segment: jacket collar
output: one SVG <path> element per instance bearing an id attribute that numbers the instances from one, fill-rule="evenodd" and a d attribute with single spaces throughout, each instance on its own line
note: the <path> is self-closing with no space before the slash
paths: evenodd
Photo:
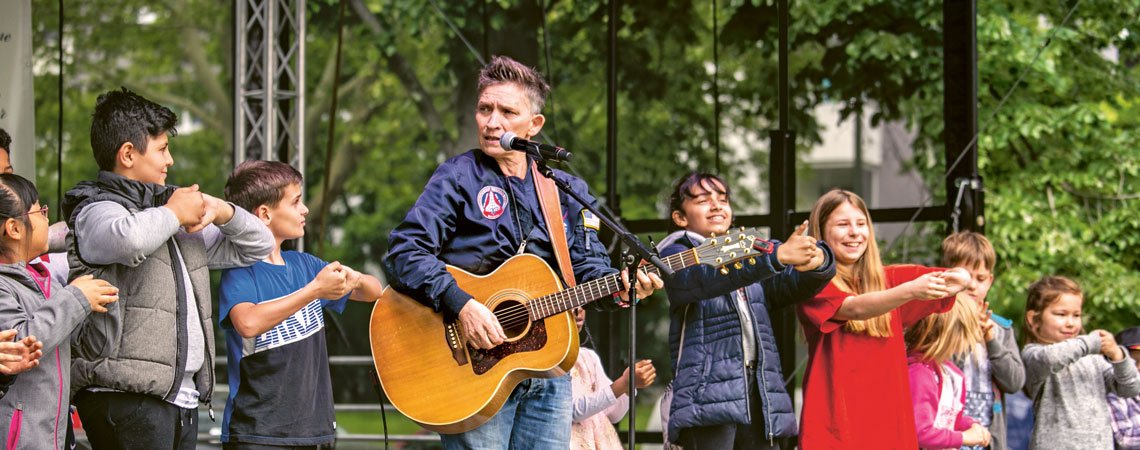
<path id="1" fill-rule="evenodd" d="M 95 181 L 84 181 L 79 183 L 71 190 L 67 192 L 62 206 L 65 217 L 70 217 L 76 208 L 86 200 L 100 194 L 109 194 L 117 197 L 127 206 L 143 209 L 164 205 L 177 187 L 172 185 L 161 185 L 137 181 L 109 171 L 100 170 Z"/>
<path id="2" fill-rule="evenodd" d="M 693 232 L 685 230 L 679 230 L 670 234 L 657 244 L 656 248 L 658 251 L 662 251 L 666 248 L 675 243 L 679 243 L 689 248 L 693 248 L 700 245 L 705 241 L 705 237 Z"/>
<path id="3" fill-rule="evenodd" d="M 7 264 L 0 264 L 0 277 L 9 278 L 33 290 L 39 290 L 31 276 L 27 271 L 26 263 L 22 262 L 17 263 Z"/>

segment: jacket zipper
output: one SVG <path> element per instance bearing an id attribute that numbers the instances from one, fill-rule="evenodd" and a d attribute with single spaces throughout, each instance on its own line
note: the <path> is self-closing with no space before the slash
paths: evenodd
<path id="1" fill-rule="evenodd" d="M 63 398 L 63 375 L 58 345 L 55 350 L 55 354 L 57 373 L 57 380 L 58 392 L 55 423 L 53 435 L 53 442 L 55 447 L 59 448 L 58 435 Z M 20 432 L 19 427 L 22 420 L 22 403 L 18 403 L 13 419 L 15 423 L 15 428 L 10 424 L 7 448 L 16 448 Z M 44 298 L 45 303 L 50 299 L 46 290 L 32 277 L 26 273 L 20 273 L 26 276 L 31 281 L 30 285 Z M 50 274 L 45 282 L 50 290 L 52 281 Z M 11 430 L 15 429 L 15 442 L 13 442 Z M 29 269 L 25 266 L 25 271 Z"/>
<path id="2" fill-rule="evenodd" d="M 762 412 L 770 445 L 774 446 L 774 433 L 772 429 L 771 418 L 767 411 L 770 406 L 767 385 L 763 374 L 766 367 L 766 360 L 765 351 L 757 338 L 757 353 L 760 359 L 756 377 L 761 386 L 760 391 L 763 397 Z M 744 290 L 737 291 L 747 308 L 748 300 Z M 747 391 L 747 382 L 748 370 L 745 360 L 744 368 L 746 385 Z M 751 410 L 750 405 L 747 409 L 747 415 L 751 423 Z M 746 405 L 750 397 L 749 393 L 745 391 Z M 742 353 L 744 353 L 744 342 L 742 337 Z M 754 333 L 758 332 L 758 328 L 753 325 Z M 738 310 L 738 318 L 743 318 L 740 311 Z M 739 305 L 738 301 L 733 304 Z M 743 330 L 743 322 L 741 326 Z"/>
<path id="3" fill-rule="evenodd" d="M 59 441 L 58 441 L 60 426 L 60 416 L 63 409 L 63 384 L 64 386 L 63 379 L 62 367 L 60 359 L 59 348 L 57 347 L 55 351 L 59 391 L 57 402 L 55 424 L 53 435 L 54 448 L 60 448 Z"/>
<path id="4" fill-rule="evenodd" d="M 762 413 L 764 416 L 766 428 L 770 445 L 774 447 L 774 433 L 771 422 L 770 414 L 767 413 L 770 406 L 766 380 L 763 376 L 764 370 L 766 367 L 766 358 L 764 348 L 758 348 L 758 352 L 760 356 L 760 365 L 757 376 L 762 386 L 761 392 L 764 398 L 762 408 Z"/>
<path id="5" fill-rule="evenodd" d="M 18 446 L 22 426 L 23 402 L 17 402 L 16 407 L 13 413 L 10 423 L 5 448 L 8 450 L 16 449 Z"/>
<path id="6" fill-rule="evenodd" d="M 746 350 L 743 333 L 744 324 L 743 323 L 744 316 L 740 309 L 740 302 L 733 296 L 738 296 L 746 305 L 747 301 L 740 289 L 729 293 L 731 307 L 736 310 L 738 321 L 740 323 L 741 333 L 742 373 L 744 377 L 745 385 L 744 397 L 746 402 L 746 417 L 750 423 L 752 421 L 751 411 L 749 387 L 747 383 L 748 370 L 747 363 L 748 356 Z"/>

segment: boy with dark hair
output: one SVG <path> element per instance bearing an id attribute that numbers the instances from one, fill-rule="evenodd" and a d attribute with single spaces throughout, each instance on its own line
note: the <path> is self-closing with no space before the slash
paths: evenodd
<path id="1" fill-rule="evenodd" d="M 991 244 L 985 236 L 974 232 L 959 232 L 946 237 L 942 244 L 943 266 L 949 268 L 959 267 L 968 270 L 975 282 L 959 295 L 959 299 L 974 301 L 982 315 L 978 318 L 984 334 L 984 343 L 980 344 L 970 352 L 955 356 L 954 361 L 962 370 L 966 379 L 966 399 L 964 413 L 986 427 L 991 433 L 990 450 L 1003 450 L 1008 448 L 1004 407 L 1006 394 L 1016 393 L 1024 386 L 1025 372 L 1010 320 L 989 311 L 986 296 L 993 282 L 993 271 L 996 260 L 996 254 Z M 973 449 L 982 447 L 962 447 Z"/>
<path id="2" fill-rule="evenodd" d="M 328 263 L 310 254 L 294 251 L 281 251 L 283 241 L 302 237 L 308 209 L 302 200 L 303 176 L 294 168 L 283 162 L 252 160 L 241 163 L 230 176 L 225 189 L 225 197 L 255 214 L 273 233 L 275 244 L 268 258 L 249 267 L 223 271 L 220 289 L 219 322 L 226 335 L 229 375 L 229 395 L 222 425 L 222 441 L 226 449 L 288 448 L 322 446 L 335 441 L 335 420 L 322 308 L 342 313 L 347 299 L 374 303 L 383 290 L 380 281 L 337 262 Z"/>
<path id="3" fill-rule="evenodd" d="M 67 239 L 71 279 L 90 273 L 121 288 L 122 324 L 108 345 L 110 357 L 73 359 L 73 389 L 78 390 L 75 401 L 93 448 L 195 448 L 198 431 L 197 408 L 202 401 L 209 406 L 214 383 L 212 309 L 209 270 L 249 265 L 266 257 L 272 249 L 272 236 L 264 224 L 242 209 L 200 192 L 197 185 L 181 188 L 166 185 L 167 170 L 173 165 L 167 138 L 175 134 L 175 113 L 125 89 L 101 94 L 96 103 L 91 130 L 91 147 L 101 169 L 96 180 L 81 182 L 66 194 L 62 211 L 72 232 Z"/>
<path id="4" fill-rule="evenodd" d="M 11 137 L 4 129 L 0 128 L 0 173 L 13 173 L 14 169 L 11 163 L 10 155 L 11 147 Z"/>

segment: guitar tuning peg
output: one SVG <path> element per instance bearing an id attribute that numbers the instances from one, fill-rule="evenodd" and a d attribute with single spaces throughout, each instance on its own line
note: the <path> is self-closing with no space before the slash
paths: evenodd
<path id="1" fill-rule="evenodd" d="M 727 267 L 723 267 L 720 269 L 720 273 L 724 275 L 728 275 L 729 273 L 729 271 Z"/>
<path id="2" fill-rule="evenodd" d="M 734 268 L 738 270 L 742 269 L 743 267 L 742 263 L 741 262 L 737 262 L 734 264 Z"/>
<path id="3" fill-rule="evenodd" d="M 749 258 L 748 261 L 749 265 L 755 265 L 757 261 L 756 262 L 756 258 L 752 257 L 753 258 Z"/>

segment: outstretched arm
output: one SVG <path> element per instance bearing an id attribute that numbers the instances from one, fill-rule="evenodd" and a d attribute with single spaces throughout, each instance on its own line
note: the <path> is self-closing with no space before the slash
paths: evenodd
<path id="1" fill-rule="evenodd" d="M 758 254 L 755 264 L 744 264 L 741 269 L 729 269 L 727 274 L 721 273 L 718 267 L 705 264 L 698 264 L 676 271 L 673 276 L 664 280 L 671 307 L 677 307 L 709 298 L 714 298 L 777 275 L 786 268 L 778 260 L 777 253 L 781 244 L 777 241 L 771 241 L 774 245 L 771 254 Z M 681 243 L 675 243 L 665 248 L 660 254 L 668 256 L 689 250 L 689 247 Z"/>
<path id="2" fill-rule="evenodd" d="M 383 291 L 383 287 L 380 281 L 376 277 L 359 272 L 347 266 L 342 266 L 345 270 L 347 283 L 352 290 L 349 296 L 349 300 L 364 302 L 374 302 L 379 298 Z"/>
<path id="3" fill-rule="evenodd" d="M 906 282 L 885 290 L 850 296 L 845 300 L 835 316 L 836 320 L 862 320 L 876 317 L 893 310 L 913 300 L 931 300 L 951 297 L 965 288 L 958 282 L 957 274 L 952 278 L 948 280 L 944 272 L 928 272 Z"/>
<path id="4" fill-rule="evenodd" d="M 207 249 L 208 262 L 210 269 L 221 269 L 237 267 L 245 267 L 267 258 L 274 249 L 275 239 L 266 225 L 259 219 L 247 211 L 232 204 L 204 194 L 211 212 L 207 218 L 211 220 L 201 231 L 202 238 Z"/>
<path id="5" fill-rule="evenodd" d="M 338 262 L 333 262 L 324 267 L 313 280 L 300 289 L 280 298 L 256 303 L 245 301 L 235 304 L 228 312 L 228 317 L 235 331 L 244 338 L 253 338 L 268 331 L 316 299 L 336 299 L 345 296 L 350 290 L 346 278 L 346 273 Z M 236 295 L 223 288 L 226 296 Z"/>

